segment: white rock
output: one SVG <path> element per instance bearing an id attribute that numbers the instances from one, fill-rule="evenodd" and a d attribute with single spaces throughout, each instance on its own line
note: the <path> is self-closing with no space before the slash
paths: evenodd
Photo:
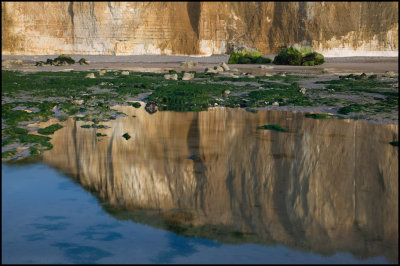
<path id="1" fill-rule="evenodd" d="M 240 71 L 236 68 L 232 69 L 232 72 L 238 72 Z"/>
<path id="2" fill-rule="evenodd" d="M 223 94 L 226 95 L 230 94 L 230 91 L 229 90 L 225 90 L 224 89 Z"/>
<path id="3" fill-rule="evenodd" d="M 101 70 L 98 72 L 99 76 L 104 76 L 104 75 L 106 72 L 106 70 Z"/>
<path id="4" fill-rule="evenodd" d="M 301 92 L 303 95 L 306 94 L 306 88 L 302 88 L 298 91 Z"/>
<path id="5" fill-rule="evenodd" d="M 82 99 L 78 100 L 74 100 L 71 102 L 75 104 L 82 105 L 84 102 L 84 100 Z"/>
<path id="6" fill-rule="evenodd" d="M 219 65 L 223 68 L 224 71 L 229 71 L 230 69 L 228 65 L 224 62 Z"/>
<path id="7" fill-rule="evenodd" d="M 222 72 L 225 70 L 220 66 L 215 66 L 214 69 L 218 72 Z"/>
<path id="8" fill-rule="evenodd" d="M 86 75 L 85 78 L 90 78 L 94 79 L 95 77 L 94 73 L 90 73 Z"/>
<path id="9" fill-rule="evenodd" d="M 193 80 L 194 78 L 194 73 L 191 73 L 185 72 L 182 78 L 182 80 Z"/>
<path id="10" fill-rule="evenodd" d="M 123 71 L 122 70 L 121 75 L 129 75 L 129 71 Z"/>
<path id="11" fill-rule="evenodd" d="M 387 77 L 394 77 L 395 75 L 396 74 L 392 71 L 385 71 L 384 75 L 382 76 Z"/>
<path id="12" fill-rule="evenodd" d="M 272 103 L 272 106 L 279 106 L 279 103 L 275 101 L 275 102 Z"/>
<path id="13" fill-rule="evenodd" d="M 206 68 L 205 71 L 205 73 L 218 73 L 218 71 L 214 69 L 210 68 Z"/>
<path id="14" fill-rule="evenodd" d="M 176 74 L 168 74 L 164 75 L 164 78 L 167 79 L 177 80 L 178 79 L 178 75 Z"/>
<path id="15" fill-rule="evenodd" d="M 255 78 L 255 76 L 253 75 L 249 75 L 246 77 L 251 78 Z"/>

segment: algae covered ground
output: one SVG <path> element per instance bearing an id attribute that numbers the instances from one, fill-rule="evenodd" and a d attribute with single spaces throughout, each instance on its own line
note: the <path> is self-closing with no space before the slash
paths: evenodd
<path id="1" fill-rule="evenodd" d="M 315 74 L 288 74 L 276 73 L 269 75 L 236 71 L 234 77 L 228 73 L 207 73 L 192 71 L 195 75 L 194 80 L 182 80 L 183 72 L 169 71 L 178 74 L 178 80 L 164 79 L 164 73 L 138 72 L 131 71 L 127 76 L 122 70 L 86 71 L 57 71 L 29 72 L 2 70 L 2 160 L 7 161 L 33 157 L 39 155 L 44 151 L 52 148 L 51 137 L 54 132 L 62 128 L 61 123 L 71 117 L 88 123 L 81 128 L 104 128 L 98 123 L 126 115 L 113 109 L 114 105 L 129 105 L 133 108 L 141 108 L 141 104 L 134 100 L 140 95 L 147 95 L 142 101 L 154 103 L 160 112 L 166 110 L 183 112 L 190 111 L 204 111 L 211 107 L 245 108 L 248 112 L 256 112 L 261 109 L 278 109 L 288 107 L 318 108 L 324 110 L 329 110 L 330 115 L 311 112 L 304 115 L 315 119 L 338 118 L 347 118 L 377 121 L 382 115 L 395 123 L 398 121 L 398 78 L 379 75 L 331 75 L 323 77 Z M 49 120 L 56 122 L 45 128 L 36 128 L 28 125 Z M 94 73 L 95 78 L 86 77 L 88 73 Z M 98 132 L 99 137 L 104 136 Z"/>

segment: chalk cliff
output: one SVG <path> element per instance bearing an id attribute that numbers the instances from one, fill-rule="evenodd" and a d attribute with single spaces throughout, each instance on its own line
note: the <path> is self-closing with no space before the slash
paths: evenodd
<path id="1" fill-rule="evenodd" d="M 85 54 L 128 55 L 151 54 L 170 54 L 205 55 L 229 53 L 233 46 L 244 45 L 260 49 L 263 54 L 275 54 L 283 47 L 296 44 L 312 46 L 326 56 L 361 55 L 386 55 L 397 56 L 398 46 L 398 2 L 393 2 L 2 2 L 2 54 Z"/>
<path id="2" fill-rule="evenodd" d="M 108 122 L 111 128 L 98 130 L 108 136 L 98 138 L 94 129 L 86 129 L 79 127 L 85 122 L 68 119 L 66 127 L 55 132 L 52 141 L 54 148 L 44 153 L 44 161 L 66 173 L 114 207 L 145 210 L 161 210 L 162 214 L 175 210 L 186 210 L 194 219 L 190 221 L 197 229 L 213 225 L 222 225 L 240 232 L 247 232 L 257 236 L 259 243 L 280 243 L 297 247 L 307 247 L 315 252 L 326 253 L 348 251 L 362 257 L 374 255 L 385 255 L 395 261 L 398 253 L 398 149 L 387 143 L 398 138 L 398 125 L 375 125 L 357 121 L 305 119 L 302 113 L 260 111 L 256 114 L 234 109 L 215 109 L 207 112 L 193 113 L 158 112 L 150 116 L 143 108 L 120 107 L 127 117 Z M 280 124 L 288 133 L 255 129 L 262 124 Z M 127 132 L 133 137 L 127 141 L 121 136 Z M 186 158 L 195 154 L 194 160 Z"/>

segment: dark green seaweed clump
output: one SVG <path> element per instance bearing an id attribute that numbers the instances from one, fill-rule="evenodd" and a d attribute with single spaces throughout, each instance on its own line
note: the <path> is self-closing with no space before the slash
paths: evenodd
<path id="1" fill-rule="evenodd" d="M 55 66 L 59 66 L 75 64 L 75 60 L 71 58 L 71 57 L 67 55 L 61 54 L 61 55 L 54 59 L 47 59 L 47 62 L 41 61 L 36 62 L 36 66 L 51 65 Z"/>
<path id="2" fill-rule="evenodd" d="M 62 128 L 63 126 L 57 123 L 58 124 L 54 124 L 44 128 L 38 130 L 38 133 L 44 135 L 50 135 L 54 133 L 56 131 Z"/>
<path id="3" fill-rule="evenodd" d="M 271 130 L 279 131 L 282 132 L 288 132 L 288 130 L 282 128 L 280 125 L 273 124 L 271 125 L 267 125 L 259 126 L 258 129 Z"/>
<path id="4" fill-rule="evenodd" d="M 283 50 L 274 58 L 273 63 L 279 65 L 296 65 L 309 66 L 320 65 L 324 63 L 324 57 L 323 55 L 316 52 L 312 52 L 309 50 L 303 53 L 294 47 L 290 47 Z"/>
<path id="5" fill-rule="evenodd" d="M 394 146 L 398 146 L 398 141 L 394 141 L 390 142 L 391 145 Z"/>
<path id="6" fill-rule="evenodd" d="M 77 62 L 81 65 L 85 65 L 83 64 L 88 65 L 89 64 L 86 60 L 85 58 L 82 58 Z"/>
<path id="7" fill-rule="evenodd" d="M 136 108 L 140 108 L 141 106 L 142 105 L 138 102 L 132 102 L 134 103 L 129 103 L 130 105 Z"/>
<path id="8" fill-rule="evenodd" d="M 127 140 L 128 140 L 132 137 L 127 133 L 126 133 L 122 136 Z"/>
<path id="9" fill-rule="evenodd" d="M 256 50 L 252 51 L 248 51 L 244 49 L 241 51 L 232 52 L 228 61 L 228 64 L 264 64 L 271 63 L 272 60 L 269 58 L 262 57 L 262 55 L 260 51 L 256 49 Z"/>

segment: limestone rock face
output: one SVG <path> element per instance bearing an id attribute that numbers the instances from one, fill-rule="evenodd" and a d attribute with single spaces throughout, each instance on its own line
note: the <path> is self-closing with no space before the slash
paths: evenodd
<path id="1" fill-rule="evenodd" d="M 166 212 L 177 209 L 191 211 L 194 226 L 220 225 L 255 234 L 262 243 L 276 242 L 291 246 L 307 247 L 315 252 L 328 253 L 348 251 L 359 256 L 384 255 L 394 258 L 398 250 L 398 149 L 387 142 L 398 139 L 398 125 L 376 125 L 357 121 L 332 119 L 324 120 L 306 119 L 302 113 L 260 111 L 256 114 L 228 108 L 215 109 L 205 112 L 159 112 L 149 115 L 143 106 L 137 109 L 129 106 L 122 106 L 116 109 L 129 115 L 106 123 L 111 127 L 100 131 L 108 135 L 101 140 L 97 139 L 95 130 L 81 128 L 83 121 L 67 120 L 64 128 L 55 132 L 52 141 L 54 148 L 44 153 L 44 161 L 76 179 L 86 188 L 96 191 L 98 196 L 113 206 L 133 209 L 138 208 Z M 267 123 L 281 125 L 288 133 L 256 129 Z M 133 142 L 126 142 L 122 136 L 126 131 L 132 136 Z"/>
<path id="2" fill-rule="evenodd" d="M 274 54 L 284 47 L 295 44 L 312 46 L 319 52 L 325 55 L 354 55 L 354 51 L 361 55 L 397 55 L 398 45 L 398 2 L 393 2 L 2 2 L 2 54 L 96 54 L 119 55 L 160 54 L 209 55 L 229 53 L 235 47 L 256 47 L 264 54 Z"/>

